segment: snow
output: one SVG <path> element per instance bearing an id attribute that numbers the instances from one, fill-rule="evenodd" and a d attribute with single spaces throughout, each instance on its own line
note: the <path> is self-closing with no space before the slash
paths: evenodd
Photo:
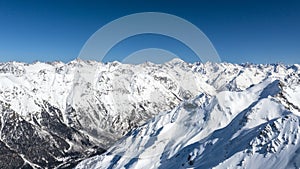
<path id="1" fill-rule="evenodd" d="M 212 84 L 210 90 L 214 88 L 214 92 L 202 92 L 193 99 L 184 100 L 173 110 L 160 113 L 145 124 L 134 129 L 110 148 L 106 153 L 81 162 L 76 168 L 189 168 L 284 168 L 299 167 L 299 154 L 300 118 L 298 109 L 290 109 L 285 102 L 298 108 L 299 103 L 299 83 L 292 85 L 288 82 L 282 82 L 288 71 L 281 65 L 267 65 L 262 68 L 258 68 L 254 65 L 250 65 L 250 67 L 240 73 L 238 77 L 226 79 L 227 75 L 222 76 L 223 81 L 207 79 L 206 84 Z M 200 73 L 219 72 L 215 79 L 219 79 L 221 74 L 227 74 L 230 68 L 235 69 L 239 65 L 225 64 L 216 65 L 208 63 L 204 66 L 210 65 L 214 69 L 202 69 Z M 262 72 L 265 70 L 275 70 L 268 79 Z M 224 82 L 234 82 L 228 89 Z M 280 93 L 284 93 L 285 99 Z"/>
<path id="2" fill-rule="evenodd" d="M 88 159 L 80 164 L 77 168 L 107 168 L 111 167 L 120 168 L 255 168 L 260 168 L 266 163 L 270 163 L 270 168 L 274 167 L 287 168 L 294 166 L 299 166 L 299 126 L 300 104 L 299 65 L 288 66 L 275 64 L 275 65 L 234 64 L 228 63 L 199 63 L 189 64 L 177 59 L 165 64 L 146 63 L 138 65 L 123 64 L 116 62 L 106 64 L 95 62 L 76 60 L 66 64 L 61 62 L 49 63 L 38 62 L 30 64 L 11 62 L 0 65 L 0 101 L 8 105 L 23 118 L 33 124 L 32 117 L 38 117 L 44 101 L 62 111 L 62 117 L 61 121 L 65 124 L 76 128 L 89 137 L 89 139 L 108 149 L 107 153 Z M 259 134 L 266 132 L 266 136 Z M 70 143 L 74 147 L 78 146 Z"/>

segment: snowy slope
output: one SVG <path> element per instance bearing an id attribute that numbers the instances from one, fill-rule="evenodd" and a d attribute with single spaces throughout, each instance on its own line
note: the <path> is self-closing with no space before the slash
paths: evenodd
<path id="1" fill-rule="evenodd" d="M 0 124 L 1 128 L 0 135 L 0 168 L 19 168 L 23 167 L 48 168 L 64 168 L 73 166 L 81 160 L 97 154 L 101 154 L 121 138 L 132 129 L 142 125 L 154 117 L 158 120 L 164 114 L 171 116 L 170 111 L 181 110 L 175 112 L 194 112 L 195 116 L 182 117 L 182 121 L 186 120 L 192 123 L 183 127 L 178 123 L 169 125 L 163 120 L 155 127 L 164 126 L 165 133 L 174 126 L 179 129 L 177 135 L 164 135 L 165 139 L 170 139 L 177 143 L 173 136 L 180 136 L 186 132 L 190 125 L 202 125 L 192 119 L 202 118 L 202 114 L 195 113 L 202 110 L 206 115 L 202 123 L 209 123 L 209 128 L 199 134 L 199 128 L 193 128 L 180 146 L 176 147 L 166 141 L 157 146 L 166 146 L 173 154 L 178 150 L 207 136 L 213 131 L 230 123 L 234 115 L 238 114 L 242 108 L 246 108 L 258 99 L 258 94 L 264 86 L 270 83 L 267 78 L 280 80 L 285 85 L 278 99 L 282 105 L 297 114 L 299 107 L 299 89 L 298 85 L 300 65 L 287 66 L 275 64 L 271 65 L 262 65 L 244 64 L 240 65 L 225 63 L 198 63 L 190 64 L 176 59 L 168 63 L 161 65 L 146 63 L 138 65 L 129 65 L 116 62 L 106 64 L 86 61 L 76 60 L 66 64 L 60 62 L 27 64 L 18 62 L 0 63 Z M 218 123 L 206 120 L 210 116 L 223 119 Z M 143 149 L 137 151 L 147 157 L 147 152 Z M 197 105 L 188 102 L 194 99 Z M 236 98 L 241 106 L 236 106 Z M 259 86 L 256 90 L 252 85 Z M 201 106 L 206 109 L 195 108 Z M 178 108 L 185 104 L 184 108 Z M 257 125 L 254 121 L 252 125 Z"/>
<path id="2" fill-rule="evenodd" d="M 224 91 L 220 92 L 211 98 L 205 94 L 201 94 L 195 99 L 185 101 L 171 111 L 161 113 L 153 119 L 144 125 L 133 130 L 102 155 L 88 159 L 80 163 L 76 168 L 271 168 L 300 168 L 300 119 L 299 115 L 300 111 L 294 103 L 300 104 L 296 97 L 300 94 L 298 90 L 300 86 L 299 80 L 296 82 L 283 82 L 272 78 L 264 80 L 260 83 L 242 91 Z"/>

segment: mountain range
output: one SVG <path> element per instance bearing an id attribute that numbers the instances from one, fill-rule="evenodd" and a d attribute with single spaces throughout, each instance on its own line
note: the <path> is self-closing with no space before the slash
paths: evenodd
<path id="1" fill-rule="evenodd" d="M 105 63 L 77 60 L 67 63 L 58 62 L 44 63 L 38 62 L 30 64 L 16 62 L 0 63 L 0 126 L 0 168 L 85 168 L 263 168 L 300 168 L 299 122 L 300 108 L 300 65 L 261 64 L 201 63 L 187 63 L 177 58 L 164 64 L 155 64 L 148 62 L 137 65 L 124 64 L 117 62 Z"/>

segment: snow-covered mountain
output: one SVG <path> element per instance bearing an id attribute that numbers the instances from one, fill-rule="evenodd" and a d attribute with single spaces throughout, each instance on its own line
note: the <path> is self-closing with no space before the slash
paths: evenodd
<path id="1" fill-rule="evenodd" d="M 300 65 L 286 66 L 277 64 L 271 65 L 236 64 L 222 63 L 201 63 L 189 64 L 177 59 L 162 65 L 148 63 L 137 65 L 122 64 L 117 62 L 105 64 L 101 63 L 76 60 L 66 64 L 60 62 L 27 64 L 14 62 L 0 64 L 0 107 L 1 111 L 0 152 L 0 168 L 68 168 L 89 157 L 106 152 L 102 155 L 93 157 L 81 163 L 78 168 L 84 167 L 107 168 L 111 167 L 156 168 L 220 167 L 238 164 L 241 167 L 258 167 L 266 161 L 273 162 L 285 161 L 286 166 L 298 166 L 299 156 L 299 123 L 298 119 L 300 103 L 299 98 L 300 91 L 299 84 Z M 259 159 L 262 163 L 253 163 Z"/>
<path id="2" fill-rule="evenodd" d="M 133 130 L 106 152 L 102 155 L 91 158 L 80 163 L 76 168 L 252 168 L 300 168 L 300 110 L 296 104 L 299 105 L 299 101 L 300 87 L 299 82 L 288 87 L 278 80 L 266 80 L 243 91 L 236 92 L 234 91 L 222 91 L 215 96 L 210 98 L 205 94 L 201 94 L 196 98 L 182 103 L 172 111 L 161 113 L 153 119 L 144 125 Z"/>

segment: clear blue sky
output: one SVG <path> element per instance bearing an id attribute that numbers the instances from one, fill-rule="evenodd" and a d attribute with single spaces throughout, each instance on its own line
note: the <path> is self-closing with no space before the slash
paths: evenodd
<path id="1" fill-rule="evenodd" d="M 13 61 L 32 62 L 36 60 L 45 61 L 50 61 L 59 60 L 66 62 L 76 59 L 81 48 L 89 37 L 102 26 L 117 18 L 133 13 L 151 11 L 169 13 L 183 18 L 191 22 L 197 26 L 207 35 L 214 45 L 223 61 L 238 63 L 246 62 L 261 63 L 273 63 L 282 62 L 287 64 L 300 63 L 300 2 L 296 0 L 292 1 L 261 0 L 226 1 L 220 0 L 196 0 L 192 1 L 188 0 L 176 1 L 153 0 L 149 1 L 131 0 L 110 1 L 100 0 L 101 1 L 53 0 L 49 1 L 43 0 L 0 0 L 0 62 Z M 144 39 L 151 39 L 143 46 L 139 46 L 141 39 L 137 37 L 125 40 L 113 49 L 122 51 L 125 48 L 132 52 L 134 48 L 138 49 L 146 47 L 160 47 L 158 42 L 165 43 L 170 42 L 170 46 L 174 46 L 174 50 L 178 49 L 172 40 L 154 40 L 158 37 L 145 36 Z"/>

